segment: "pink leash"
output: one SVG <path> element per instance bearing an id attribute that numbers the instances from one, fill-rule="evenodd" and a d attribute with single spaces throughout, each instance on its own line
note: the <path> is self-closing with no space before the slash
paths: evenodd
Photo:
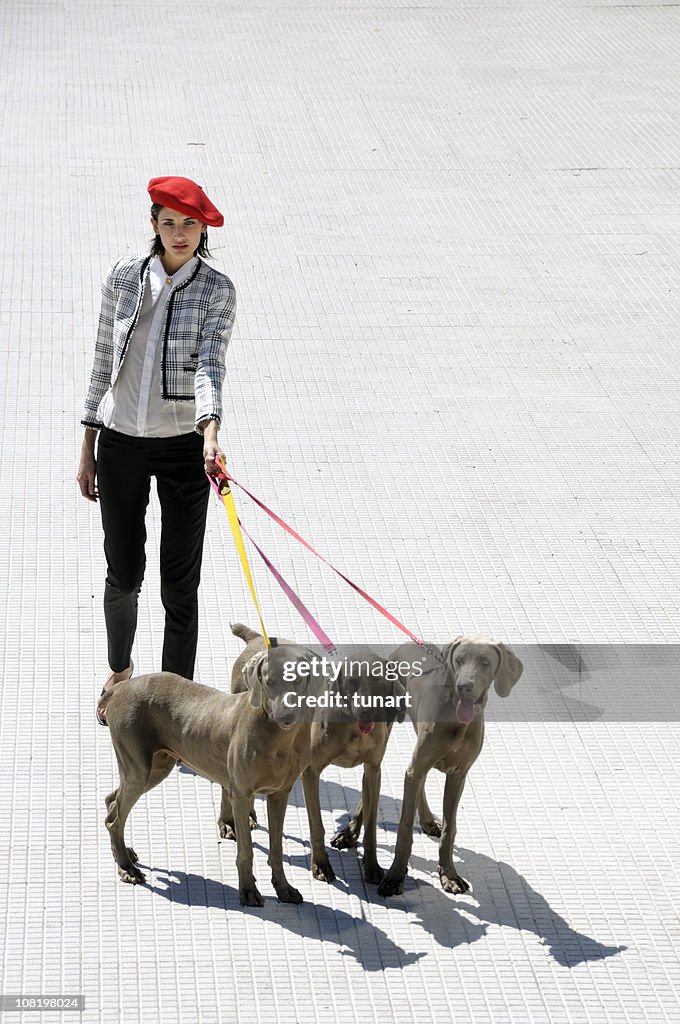
<path id="1" fill-rule="evenodd" d="M 393 615 L 352 580 L 334 566 L 298 533 L 266 505 L 233 477 L 227 470 L 223 460 L 218 456 L 216 460 L 227 479 L 237 486 L 246 494 L 281 527 L 329 567 L 380 613 L 417 644 L 425 647 L 423 642 Z M 246 533 L 285 592 L 327 651 L 327 644 L 333 647 L 332 643 L 318 623 L 311 615 L 296 595 L 250 536 Z"/>
<path id="2" fill-rule="evenodd" d="M 256 549 L 289 599 L 293 604 L 326 651 L 332 655 L 336 653 L 336 648 L 321 626 L 246 530 L 237 514 L 229 486 L 229 480 L 222 460 L 218 458 L 218 463 L 222 468 L 215 474 L 206 473 L 211 486 L 218 497 L 225 505 L 239 556 L 260 622 L 266 647 L 268 648 L 270 643 L 264 624 L 241 534 L 245 534 Z"/>
<path id="3" fill-rule="evenodd" d="M 312 615 L 295 592 L 290 586 L 244 527 L 240 521 L 241 528 L 258 553 L 286 595 L 329 655 L 336 654 L 336 647 L 318 622 Z"/>

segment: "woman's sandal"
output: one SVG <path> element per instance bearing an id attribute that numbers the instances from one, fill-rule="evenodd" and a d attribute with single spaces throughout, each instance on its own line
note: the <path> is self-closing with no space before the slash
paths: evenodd
<path id="1" fill-rule="evenodd" d="M 129 673 L 125 680 L 118 680 L 107 688 L 107 684 L 112 675 L 117 674 L 112 672 L 104 685 L 100 694 L 99 700 L 116 685 L 132 677 L 134 670 L 134 664 L 131 659 L 129 667 Z M 102 716 L 103 709 L 98 702 L 95 711 L 95 716 L 98 724 L 104 727 L 109 727 L 105 717 Z"/>

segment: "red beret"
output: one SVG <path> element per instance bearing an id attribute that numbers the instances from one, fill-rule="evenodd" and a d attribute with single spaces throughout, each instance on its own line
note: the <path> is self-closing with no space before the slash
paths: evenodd
<path id="1" fill-rule="evenodd" d="M 224 218 L 206 195 L 201 187 L 188 178 L 173 176 L 151 178 L 148 185 L 148 191 L 152 201 L 168 208 L 193 217 L 209 226 L 218 227 L 224 225 Z"/>

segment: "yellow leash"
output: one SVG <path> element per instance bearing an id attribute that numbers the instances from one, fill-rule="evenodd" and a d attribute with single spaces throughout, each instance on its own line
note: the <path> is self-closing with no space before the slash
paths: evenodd
<path id="1" fill-rule="evenodd" d="M 226 468 L 220 459 L 219 463 L 223 471 L 213 477 L 207 474 L 211 484 L 225 506 L 229 522 L 243 570 L 256 610 L 259 619 L 266 650 L 272 645 L 265 628 L 248 561 L 240 525 L 228 479 L 226 475 Z"/>

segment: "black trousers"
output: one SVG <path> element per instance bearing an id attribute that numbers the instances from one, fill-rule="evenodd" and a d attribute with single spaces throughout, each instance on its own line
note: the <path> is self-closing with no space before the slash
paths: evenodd
<path id="1" fill-rule="evenodd" d="M 160 570 L 162 603 L 165 609 L 165 626 L 161 668 L 193 679 L 198 633 L 198 592 L 210 486 L 204 474 L 203 439 L 197 432 L 168 438 L 138 438 L 101 428 L 97 453 L 97 475 L 107 568 L 104 601 L 109 665 L 112 671 L 122 671 L 128 667 L 137 624 L 138 598 L 145 572 L 146 512 L 149 500 L 151 477 L 155 475 L 161 510 Z"/>

